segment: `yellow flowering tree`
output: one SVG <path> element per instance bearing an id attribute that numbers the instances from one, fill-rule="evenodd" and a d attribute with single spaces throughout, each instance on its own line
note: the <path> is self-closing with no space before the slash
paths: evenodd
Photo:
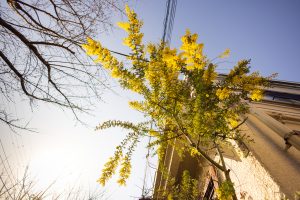
<path id="1" fill-rule="evenodd" d="M 109 178 L 115 173 L 117 166 L 121 165 L 119 183 L 123 186 L 130 173 L 131 166 L 130 161 L 132 153 L 140 137 L 151 135 L 155 140 L 149 146 L 157 146 L 156 151 L 161 163 L 167 144 L 174 145 L 174 140 L 184 146 L 184 150 L 195 156 L 203 157 L 220 170 L 224 172 L 226 179 L 230 182 L 229 172 L 226 168 L 224 163 L 219 164 L 204 151 L 205 147 L 213 144 L 215 149 L 222 155 L 218 145 L 228 140 L 243 140 L 243 136 L 237 128 L 245 121 L 240 116 L 248 112 L 247 101 L 258 101 L 262 98 L 263 90 L 268 84 L 268 78 L 261 77 L 258 72 L 250 73 L 249 60 L 240 60 L 226 76 L 219 76 L 216 71 L 217 66 L 203 54 L 204 45 L 197 42 L 198 36 L 187 30 L 185 35 L 181 38 L 182 44 L 179 49 L 173 49 L 163 43 L 143 45 L 143 35 L 140 31 L 143 23 L 137 18 L 137 14 L 126 5 L 126 12 L 128 21 L 117 24 L 129 34 L 124 40 L 124 44 L 131 49 L 131 54 L 127 58 L 131 64 L 125 65 L 112 55 L 110 51 L 101 45 L 101 43 L 89 38 L 83 46 L 89 56 L 95 56 L 95 62 L 100 63 L 110 72 L 111 76 L 117 79 L 123 88 L 131 91 L 140 95 L 142 100 L 128 102 L 132 108 L 144 113 L 148 121 L 144 123 L 137 124 L 119 121 L 107 121 L 97 126 L 98 130 L 119 126 L 130 130 L 123 142 L 118 146 L 114 155 L 104 166 L 99 182 L 104 185 Z M 229 56 L 230 51 L 226 49 L 219 57 L 221 59 Z"/>

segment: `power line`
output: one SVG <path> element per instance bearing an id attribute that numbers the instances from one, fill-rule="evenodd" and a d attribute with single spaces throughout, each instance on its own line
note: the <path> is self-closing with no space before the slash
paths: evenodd
<path id="1" fill-rule="evenodd" d="M 177 4 L 177 0 L 167 0 L 166 4 L 166 8 L 164 21 L 163 26 L 163 32 L 162 41 L 168 44 L 172 43 L 171 42 L 171 38 L 173 27 L 176 10 Z"/>

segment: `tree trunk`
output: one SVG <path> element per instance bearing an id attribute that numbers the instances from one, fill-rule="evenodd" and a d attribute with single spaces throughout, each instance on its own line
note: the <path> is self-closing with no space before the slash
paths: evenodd
<path id="1" fill-rule="evenodd" d="M 230 170 L 228 169 L 226 169 L 226 167 L 225 163 L 224 158 L 221 151 L 220 150 L 219 146 L 216 144 L 216 147 L 221 160 L 222 165 L 225 170 L 224 172 L 226 181 L 228 181 L 232 183 L 234 183 L 231 181 L 230 174 Z M 234 200 L 238 200 L 236 194 L 234 187 L 233 188 L 234 192 L 232 196 L 232 199 Z"/>

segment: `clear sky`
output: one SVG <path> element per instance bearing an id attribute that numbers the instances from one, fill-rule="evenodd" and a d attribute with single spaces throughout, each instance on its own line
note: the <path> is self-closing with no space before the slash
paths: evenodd
<path id="1" fill-rule="evenodd" d="M 131 121 L 143 121 L 142 115 L 129 109 L 126 101 L 135 97 L 129 92 L 122 92 L 115 82 L 110 81 L 118 95 L 107 90 L 103 98 L 105 102 L 98 102 L 92 116 L 82 116 L 89 126 L 83 126 L 75 123 L 72 114 L 48 104 L 38 104 L 32 111 L 29 106 L 20 100 L 16 99 L 16 105 L 10 108 L 13 112 L 17 112 L 19 117 L 30 121 L 30 126 L 36 128 L 40 133 L 21 133 L 17 135 L 1 124 L 0 129 L 0 136 L 11 166 L 20 174 L 28 163 L 32 174 L 43 186 L 50 184 L 53 180 L 57 180 L 57 188 L 71 187 L 75 185 L 93 188 L 98 186 L 95 182 L 105 161 L 113 154 L 114 148 L 124 137 L 124 131 L 113 129 L 100 133 L 93 130 L 98 123 L 109 119 L 117 119 Z M 199 40 L 205 44 L 205 52 L 210 59 L 217 56 L 227 48 L 231 49 L 231 55 L 227 62 L 221 64 L 219 70 L 225 73 L 240 59 L 252 59 L 252 70 L 258 70 L 264 75 L 269 75 L 276 72 L 280 74 L 277 79 L 300 82 L 300 68 L 299 64 L 300 52 L 300 0 L 273 0 L 265 1 L 257 0 L 247 1 L 229 0 L 223 1 L 205 0 L 178 0 L 171 46 L 179 47 L 181 37 L 187 28 L 199 34 Z M 130 1 L 129 5 L 137 12 L 140 18 L 144 20 L 145 41 L 158 42 L 162 35 L 162 28 L 165 11 L 165 0 L 140 0 L 138 1 Z M 110 199 L 135 199 L 140 196 L 144 173 L 146 148 L 144 148 L 146 141 L 142 141 L 133 159 L 133 172 L 126 188 L 119 188 L 112 179 L 105 190 Z M 117 29 L 112 32 L 100 35 L 97 39 L 110 49 L 126 53 L 128 49 L 120 45 L 125 34 L 123 31 Z M 126 20 L 124 17 L 116 16 L 114 21 Z M 147 178 L 151 183 L 151 175 Z"/>
<path id="2" fill-rule="evenodd" d="M 283 0 L 262 1 L 258 0 L 248 1 L 240 1 L 234 0 L 218 1 L 214 0 L 210 1 L 197 0 L 191 1 L 178 1 L 172 37 L 172 46 L 177 47 L 180 45 L 180 38 L 188 27 L 192 32 L 199 33 L 199 40 L 205 44 L 205 51 L 210 58 L 214 58 L 226 48 L 230 48 L 232 52 L 228 61 L 233 62 L 225 64 L 227 68 L 233 66 L 239 59 L 252 59 L 252 70 L 259 70 L 262 74 L 267 75 L 275 72 L 279 73 L 278 79 L 294 81 L 300 81 L 300 69 L 298 60 L 300 56 L 300 1 L 296 0 L 283 1 Z M 162 34 L 161 24 L 164 11 L 164 6 L 163 1 L 139 1 L 136 9 L 145 22 L 145 34 L 148 38 L 150 34 L 152 39 L 158 39 Z"/>

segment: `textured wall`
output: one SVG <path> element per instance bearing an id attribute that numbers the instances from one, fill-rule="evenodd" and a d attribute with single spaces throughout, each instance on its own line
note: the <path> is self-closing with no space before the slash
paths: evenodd
<path id="1" fill-rule="evenodd" d="M 300 151 L 292 147 L 287 151 L 284 150 L 285 146 L 284 140 L 277 134 L 258 119 L 252 115 L 248 115 L 247 123 L 242 128 L 244 132 L 254 140 L 254 143 L 249 143 L 247 145 L 251 151 L 250 155 L 247 157 L 242 156 L 242 153 L 237 153 L 240 149 L 234 144 L 235 148 L 228 149 L 235 152 L 235 154 L 240 154 L 239 159 L 233 159 L 227 156 L 226 161 L 227 166 L 231 171 L 231 176 L 235 184 L 237 194 L 240 199 L 247 199 L 260 200 L 269 199 L 267 200 L 280 199 L 286 197 L 292 200 L 294 199 L 294 194 L 300 190 Z M 294 125 L 294 129 L 299 130 L 300 128 L 299 124 Z"/>
<path id="2" fill-rule="evenodd" d="M 237 195 L 239 199 L 256 200 L 264 200 L 266 199 L 271 200 L 280 200 L 284 195 L 280 192 L 280 188 L 274 181 L 271 176 L 262 166 L 257 160 L 254 156 L 250 155 L 246 158 L 241 158 L 242 162 L 224 158 L 228 168 L 231 169 L 231 178 L 235 185 Z"/>

